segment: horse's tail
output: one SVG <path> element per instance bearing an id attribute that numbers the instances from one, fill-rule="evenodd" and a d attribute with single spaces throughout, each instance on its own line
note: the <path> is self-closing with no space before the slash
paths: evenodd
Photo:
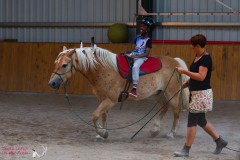
<path id="1" fill-rule="evenodd" d="M 183 62 L 185 61 L 180 58 L 176 57 L 177 58 L 173 58 L 179 63 L 180 67 L 182 67 L 184 69 L 188 70 L 188 68 L 185 62 Z M 189 79 L 189 77 L 188 76 L 184 74 L 185 75 L 181 75 L 183 76 L 181 77 L 186 79 L 182 79 L 185 81 Z"/>
<path id="2" fill-rule="evenodd" d="M 185 89 L 183 89 L 182 96 L 180 96 L 179 101 L 180 104 L 178 105 L 183 105 L 182 108 L 188 108 L 189 106 L 189 89 L 187 88 Z M 180 58 L 173 58 L 179 63 L 180 67 L 182 67 L 184 69 L 188 70 L 188 68 L 185 62 Z M 190 77 L 184 74 L 182 74 L 182 83 L 186 82 L 189 78 Z M 183 97 L 183 101 L 182 99 Z"/>

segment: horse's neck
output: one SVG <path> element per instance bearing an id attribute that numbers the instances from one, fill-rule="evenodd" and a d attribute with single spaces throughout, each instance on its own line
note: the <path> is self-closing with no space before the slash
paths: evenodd
<path id="1" fill-rule="evenodd" d="M 104 81 L 108 81 L 108 78 L 111 76 L 116 76 L 118 74 L 115 70 L 111 68 L 107 68 L 102 66 L 99 64 L 96 66 L 96 70 L 89 70 L 86 72 L 82 72 L 81 70 L 81 74 L 83 74 L 88 80 L 92 85 L 98 85 Z"/>
<path id="2" fill-rule="evenodd" d="M 85 76 L 92 86 L 93 86 L 94 90 L 98 90 L 105 91 L 105 94 L 109 89 L 110 85 L 112 85 L 121 79 L 121 78 L 117 70 L 116 57 L 116 55 L 108 51 L 99 49 L 96 53 L 92 54 L 93 53 L 85 53 L 90 50 L 85 51 L 81 50 L 77 52 L 78 64 L 79 71 Z M 83 68 L 84 65 L 88 65 L 84 67 Z M 95 59 L 93 61 L 92 57 L 93 58 Z"/>

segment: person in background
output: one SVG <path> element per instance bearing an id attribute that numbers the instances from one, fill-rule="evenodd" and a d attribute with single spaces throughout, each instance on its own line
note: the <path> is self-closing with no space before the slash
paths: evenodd
<path id="1" fill-rule="evenodd" d="M 212 60 L 210 55 L 206 51 L 205 46 L 207 41 L 205 36 L 201 34 L 198 34 L 190 38 L 191 47 L 193 52 L 196 56 L 193 61 L 190 67 L 190 70 L 186 70 L 180 67 L 176 68 L 179 74 L 185 74 L 191 78 L 183 84 L 183 88 L 188 86 L 191 94 L 189 107 L 188 122 L 187 127 L 188 125 L 185 144 L 182 149 L 182 150 L 174 152 L 174 155 L 178 157 L 185 157 L 189 156 L 189 151 L 194 141 L 196 134 L 196 126 L 198 125 L 204 129 L 213 139 L 216 143 L 216 148 L 213 154 L 220 154 L 223 148 L 227 146 L 228 142 L 223 139 L 215 129 L 212 124 L 209 123 L 206 119 L 206 113 L 212 110 L 213 102 L 213 93 L 211 88 L 210 83 L 212 68 Z"/>
<path id="2" fill-rule="evenodd" d="M 150 50 L 152 47 L 152 42 L 150 37 L 149 34 L 153 28 L 154 24 L 154 21 L 149 17 L 145 17 L 141 20 L 140 25 L 140 33 L 141 34 L 137 35 L 135 42 L 135 48 L 131 51 L 126 54 L 134 60 L 134 63 L 132 69 L 133 88 L 129 94 L 135 97 L 137 97 L 137 88 L 139 80 L 139 77 L 140 67 L 148 58 L 150 51 Z"/>

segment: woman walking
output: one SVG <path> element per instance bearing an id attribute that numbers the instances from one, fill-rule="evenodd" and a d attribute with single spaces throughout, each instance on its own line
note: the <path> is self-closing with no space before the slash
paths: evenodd
<path id="1" fill-rule="evenodd" d="M 196 126 L 198 125 L 204 129 L 213 139 L 216 143 L 216 148 L 213 154 L 220 154 L 223 148 L 227 146 L 228 142 L 223 139 L 218 133 L 213 126 L 207 121 L 205 116 L 206 112 L 211 111 L 213 103 L 213 95 L 210 83 L 212 68 L 212 60 L 210 55 L 206 52 L 205 47 L 207 39 L 204 35 L 199 34 L 194 36 L 190 40 L 191 46 L 196 56 L 191 65 L 190 70 L 186 70 L 180 67 L 176 68 L 179 74 L 185 74 L 189 76 L 190 80 L 184 83 L 183 88 L 189 87 L 191 95 L 190 99 L 191 99 L 189 107 L 188 121 L 188 125 L 186 139 L 185 144 L 182 150 L 174 152 L 174 155 L 178 157 L 185 157 L 189 156 L 189 151 L 194 141 L 196 134 Z"/>

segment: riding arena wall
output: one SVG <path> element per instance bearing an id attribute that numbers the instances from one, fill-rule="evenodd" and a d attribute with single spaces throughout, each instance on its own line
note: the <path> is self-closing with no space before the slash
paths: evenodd
<path id="1" fill-rule="evenodd" d="M 76 43 L 36 43 L 14 42 L 0 42 L 0 91 L 5 92 L 23 92 L 46 93 L 65 93 L 62 88 L 57 91 L 52 90 L 48 85 L 48 81 L 54 68 L 54 61 L 57 55 L 62 49 L 63 45 L 69 48 L 79 48 L 80 45 Z M 213 44 L 211 45 L 207 45 L 207 51 L 211 54 L 213 62 L 213 70 L 211 83 L 214 93 L 214 100 L 240 100 L 240 82 L 239 78 L 240 72 L 240 46 L 236 44 Z M 155 56 L 164 55 L 172 57 L 180 57 L 186 62 L 189 67 L 195 55 L 192 52 L 188 44 L 177 44 L 153 43 L 153 47 L 151 51 L 151 56 Z M 92 90 L 90 85 L 86 79 L 79 72 L 68 82 L 67 89 L 68 94 L 92 94 Z M 98 46 L 109 50 L 115 53 L 120 53 L 124 51 L 130 50 L 133 48 L 133 44 L 118 44 L 104 43 L 102 44 L 97 44 Z M 84 46 L 90 46 L 90 44 L 84 44 Z"/>

